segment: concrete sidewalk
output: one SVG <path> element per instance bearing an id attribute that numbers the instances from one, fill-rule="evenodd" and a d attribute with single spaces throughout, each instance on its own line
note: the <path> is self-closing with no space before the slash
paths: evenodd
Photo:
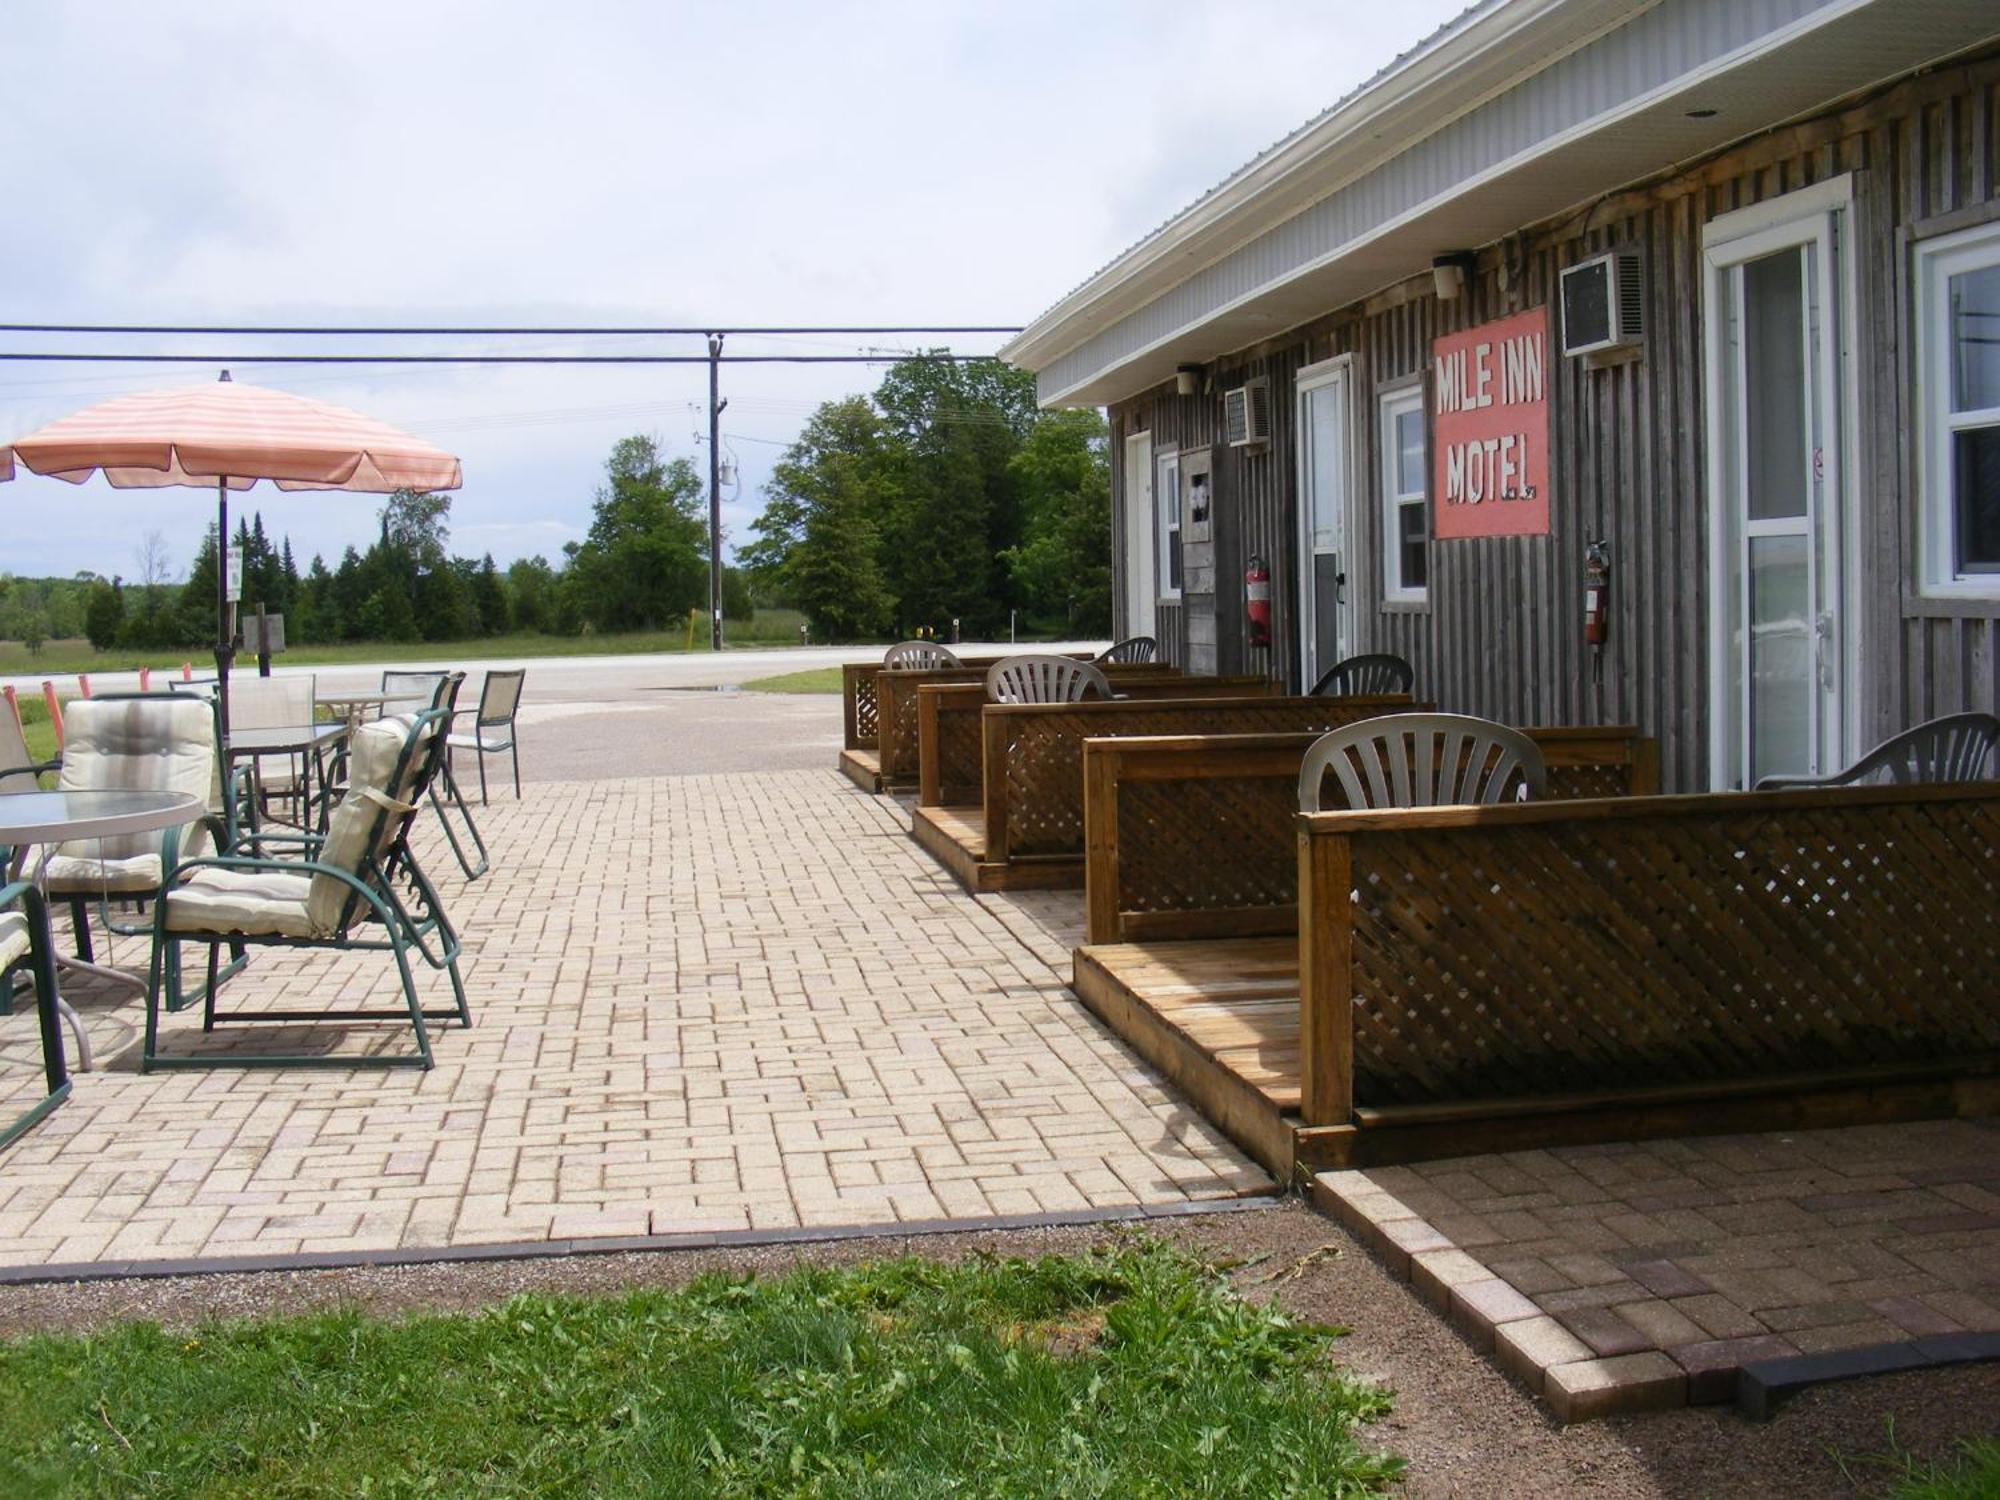
<path id="1" fill-rule="evenodd" d="M 899 811 L 826 770 L 537 784 L 481 813 L 496 870 L 467 887 L 425 823 L 425 860 L 463 934 L 476 1027 L 435 1031 L 435 1071 L 136 1072 L 142 1003 L 132 992 L 76 982 L 68 993 L 88 1017 L 102 1064 L 51 1119 L 0 1159 L 0 1266 L 436 1246 L 721 1229 L 829 1226 L 1164 1204 L 1268 1190 L 1269 1180 L 1141 1067 L 1066 992 L 1058 940 L 1036 939 L 1031 915 L 969 899 L 909 841 Z M 393 1002 L 396 989 L 387 956 L 262 950 L 224 995 L 235 1007 Z M 166 1047 L 408 1049 L 407 1027 L 255 1027 L 206 1036 L 187 1014 L 162 1026 Z M 32 1066 L 32 1016 L 0 1019 L 7 1082 L 24 1088 Z M 143 964 L 144 942 L 122 939 L 116 961 Z M 425 975 L 433 1004 L 449 994 L 441 977 Z"/>

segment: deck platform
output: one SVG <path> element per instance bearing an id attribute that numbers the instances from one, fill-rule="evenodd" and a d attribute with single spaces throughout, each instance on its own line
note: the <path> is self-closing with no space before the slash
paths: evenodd
<path id="1" fill-rule="evenodd" d="M 886 789 L 881 772 L 880 752 L 874 749 L 844 748 L 839 757 L 839 770 L 864 791 L 878 793 Z"/>
<path id="2" fill-rule="evenodd" d="M 981 805 L 919 806 L 913 810 L 912 833 L 917 843 L 939 861 L 969 893 L 980 894 L 1012 890 L 1082 889 L 1085 871 L 1081 857 L 1018 857 L 1002 863 L 987 859 L 985 810 Z"/>
<path id="3" fill-rule="evenodd" d="M 1185 1092 L 1206 1117 L 1282 1180 L 1290 1179 L 1296 1164 L 1331 1164 L 1340 1154 L 1325 1137 L 1346 1132 L 1306 1129 L 1299 1118 L 1301 1092 L 1298 940 L 1288 936 L 1090 945 L 1075 950 L 1073 985 L 1083 1002 L 1137 1052 Z"/>

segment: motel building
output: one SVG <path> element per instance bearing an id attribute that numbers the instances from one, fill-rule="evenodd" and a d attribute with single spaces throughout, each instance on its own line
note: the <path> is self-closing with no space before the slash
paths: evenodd
<path id="1" fill-rule="evenodd" d="M 1117 622 L 1195 673 L 1265 673 L 1305 689 L 1342 657 L 1388 651 L 1413 663 L 1419 699 L 1519 725 L 1632 724 L 1659 740 L 1663 790 L 1737 789 L 1766 774 L 1832 772 L 1899 729 L 1946 712 L 2000 709 L 2000 4 L 1995 0 L 1493 0 L 1475 6 L 1094 274 L 1007 346 L 1005 358 L 1036 373 L 1044 406 L 1103 406 L 1111 426 Z M 1249 576 L 1269 573 L 1269 623 L 1252 620 Z"/>

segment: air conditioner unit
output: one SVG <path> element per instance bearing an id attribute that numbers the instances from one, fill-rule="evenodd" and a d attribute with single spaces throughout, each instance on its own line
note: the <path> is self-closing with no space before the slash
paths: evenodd
<path id="1" fill-rule="evenodd" d="M 1227 442 L 1232 448 L 1259 447 L 1269 444 L 1271 436 L 1271 410 L 1269 380 L 1263 376 L 1224 392 L 1224 423 Z"/>
<path id="2" fill-rule="evenodd" d="M 1574 265 L 1561 273 L 1562 352 L 1569 357 L 1638 345 L 1643 337 L 1644 290 L 1639 253 L 1627 250 L 1604 254 Z"/>

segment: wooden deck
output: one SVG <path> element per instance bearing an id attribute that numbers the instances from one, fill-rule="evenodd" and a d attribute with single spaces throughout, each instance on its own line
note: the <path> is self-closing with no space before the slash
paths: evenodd
<path id="1" fill-rule="evenodd" d="M 1073 986 L 1085 1004 L 1247 1152 L 1283 1181 L 1318 1143 L 1302 1140 L 1298 941 L 1290 936 L 1173 942 L 1097 944 L 1075 950 Z"/>
<path id="2" fill-rule="evenodd" d="M 917 843 L 939 861 L 968 891 L 977 894 L 1009 890 L 1081 889 L 1084 880 L 1082 859 L 1020 859 L 1000 863 L 987 858 L 984 807 L 972 806 L 918 806 L 913 810 L 912 833 Z"/>
<path id="3" fill-rule="evenodd" d="M 879 751 L 865 748 L 844 748 L 839 758 L 839 770 L 864 791 L 877 794 L 885 789 L 882 775 Z"/>

